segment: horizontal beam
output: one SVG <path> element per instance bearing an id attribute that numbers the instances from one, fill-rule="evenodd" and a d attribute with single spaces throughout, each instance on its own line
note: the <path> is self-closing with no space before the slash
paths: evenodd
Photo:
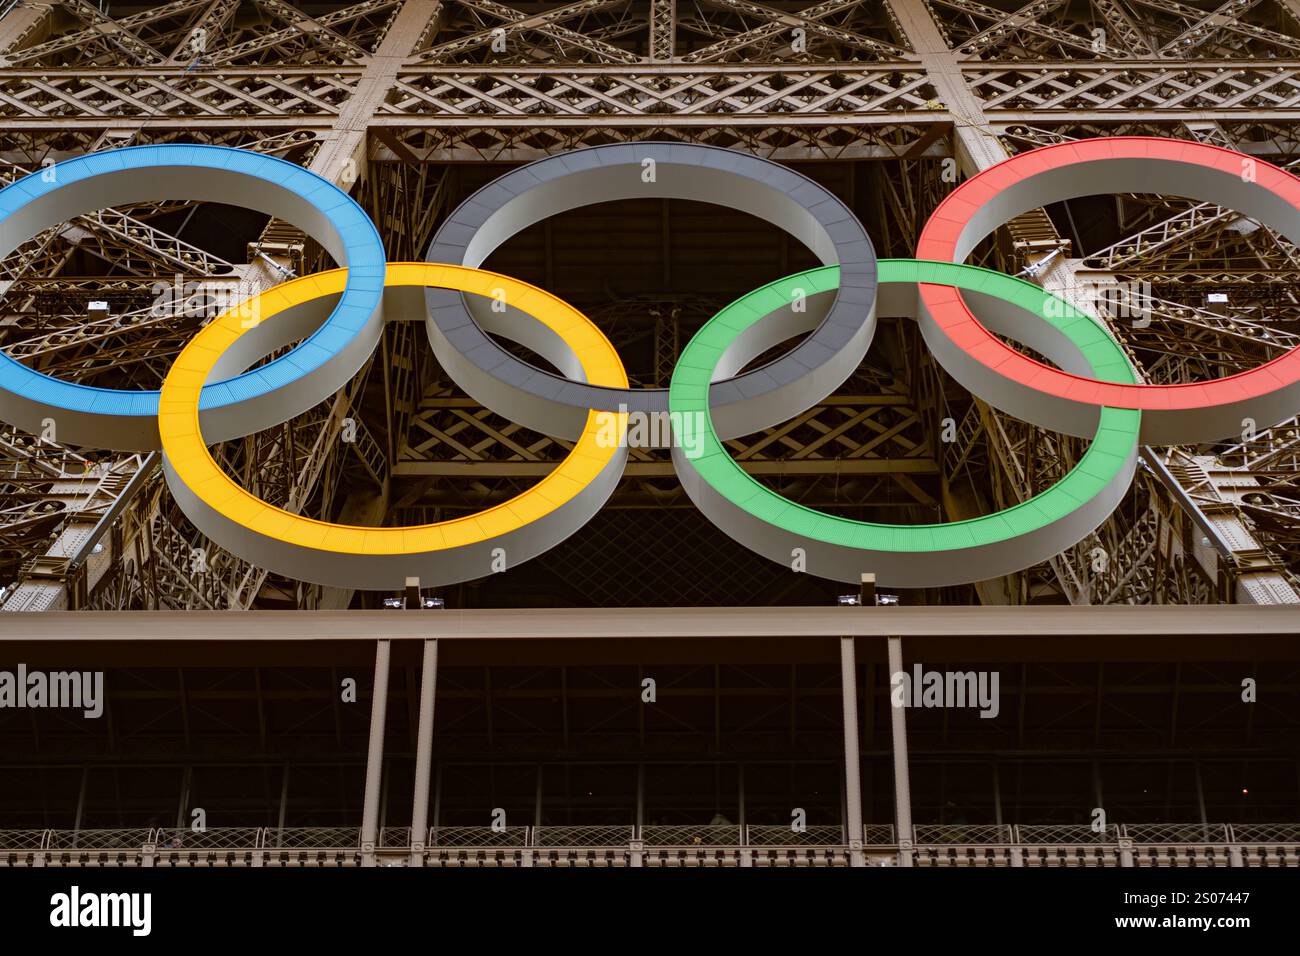
<path id="1" fill-rule="evenodd" d="M 1013 635 L 1039 640 L 1070 636 L 1162 638 L 1260 636 L 1294 644 L 1300 632 L 1300 610 L 1293 607 L 1240 605 L 1192 606 L 811 607 L 444 609 L 412 614 L 389 611 L 141 611 L 17 613 L 0 616 L 0 641 L 56 642 L 337 641 L 389 639 L 509 640 L 678 639 L 919 636 L 997 638 Z"/>
<path id="2" fill-rule="evenodd" d="M 482 127 L 613 124 L 802 126 L 830 122 L 861 126 L 949 123 L 954 119 L 918 67 L 908 64 L 741 64 L 708 65 L 430 66 L 411 64 L 399 67 L 389 99 L 370 120 L 370 126 L 419 128 L 425 126 Z M 0 120 L 11 130 L 137 127 L 141 119 L 160 129 L 254 127 L 330 128 L 356 92 L 364 67 L 305 67 L 237 68 L 196 72 L 154 68 L 0 71 Z M 1062 63 L 981 63 L 963 67 L 962 76 L 990 118 L 1000 123 L 1143 122 L 1216 119 L 1278 123 L 1300 119 L 1300 62 L 1200 61 L 1186 65 L 1126 61 L 1122 64 Z M 1151 88 L 1174 80 L 1187 90 L 1162 102 Z"/>
<path id="3" fill-rule="evenodd" d="M 1163 73 L 1224 71 L 1237 70 L 1245 72 L 1284 73 L 1300 69 L 1300 60 L 1290 59 L 1176 58 L 1125 57 L 1121 59 L 1075 60 L 1050 59 L 1034 60 L 983 60 L 962 62 L 961 67 L 963 74 L 985 75 L 1003 71 L 1016 71 L 1028 74 L 1055 74 L 1067 72 L 1098 74 L 1123 74 L 1127 72 L 1156 71 Z"/>
<path id="4" fill-rule="evenodd" d="M 666 113 L 631 113 L 624 115 L 532 115 L 474 114 L 455 116 L 440 114 L 382 114 L 367 125 L 391 130 L 448 129 L 530 129 L 543 122 L 547 127 L 571 129 L 608 128 L 816 128 L 832 125 L 844 128 L 884 128 L 954 123 L 954 115 L 943 109 L 920 111 L 769 113 L 700 113 L 683 116 Z M 124 116 L 88 115 L 7 116 L 0 112 L 0 122 L 8 133 L 48 133 L 54 130 L 137 130 L 144 119 L 153 132 L 189 130 L 326 131 L 332 128 L 338 116 L 332 113 L 308 114 L 281 113 L 241 114 L 215 113 L 208 115 L 144 115 Z M 1076 124 L 1113 124 L 1131 127 L 1136 124 L 1179 124 L 1187 120 L 1279 124 L 1300 121 L 1300 108 L 1270 109 L 1254 108 L 1139 110 L 1122 109 L 1106 110 L 1068 108 L 1036 110 L 988 110 L 990 119 L 999 130 L 1016 125 L 1048 127 Z M 1290 154 L 1267 146 L 1242 151 L 1261 155 Z M 927 147 L 924 156 L 945 156 L 948 152 L 941 144 Z M 869 158 L 895 158 L 878 147 L 869 147 Z M 379 150 L 379 161 L 396 161 L 390 150 Z M 844 147 L 843 152 L 852 154 L 861 145 Z M 908 153 L 911 146 L 903 145 L 894 154 Z M 431 155 L 423 161 L 440 161 Z"/>
<path id="5" fill-rule="evenodd" d="M 761 476 L 939 474 L 937 461 L 927 458 L 911 459 L 822 459 L 787 461 L 744 461 L 743 466 L 747 473 Z M 393 477 L 543 477 L 557 468 L 556 462 L 506 462 L 404 461 L 397 464 L 392 470 Z M 629 462 L 624 473 L 626 477 L 647 478 L 666 478 L 675 476 L 676 472 L 671 462 Z"/>
<path id="6" fill-rule="evenodd" d="M 875 145 L 860 138 L 849 144 L 829 143 L 819 147 L 822 132 L 828 129 L 861 130 L 863 126 L 837 118 L 832 122 L 814 123 L 813 139 L 776 146 L 759 145 L 760 155 L 775 161 L 794 162 L 825 159 L 839 161 L 892 161 L 900 159 L 947 158 L 952 154 L 947 137 L 937 139 L 918 152 L 914 146 Z M 370 163 L 435 164 L 484 161 L 486 156 L 499 163 L 530 162 L 553 154 L 554 150 L 530 144 L 524 136 L 514 145 L 505 140 L 499 145 L 482 146 L 475 142 L 475 128 L 470 126 L 468 134 L 446 139 L 446 145 L 430 146 L 403 144 L 401 154 L 376 139 L 371 148 Z M 660 128 L 696 128 L 705 136 L 720 128 L 740 128 L 741 124 L 732 127 L 720 120 L 708 125 L 646 122 L 621 127 L 632 142 L 645 133 L 652 136 Z M 782 128 L 774 117 L 770 125 L 752 127 L 759 138 L 770 130 Z M 923 129 L 939 129 L 943 123 L 937 123 Z M 580 125 L 572 128 L 581 131 L 584 127 Z M 885 131 L 891 128 L 882 126 L 877 128 Z"/>
<path id="7" fill-rule="evenodd" d="M 1133 125 L 1143 123 L 1174 123 L 1190 120 L 1240 123 L 1251 122 L 1279 125 L 1300 120 L 1300 108 L 1230 108 L 1102 109 L 1057 108 L 1004 110 L 994 107 L 985 107 L 989 120 L 1000 128 L 1019 124 L 1042 127 L 1084 123 Z"/>

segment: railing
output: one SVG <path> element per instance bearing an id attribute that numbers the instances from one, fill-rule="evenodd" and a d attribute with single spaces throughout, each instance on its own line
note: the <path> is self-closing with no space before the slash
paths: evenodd
<path id="1" fill-rule="evenodd" d="M 1118 828 L 1113 827 L 1096 830 L 1086 825 L 1051 825 L 1022 825 L 1014 828 L 1014 842 L 1024 844 L 1079 845 L 1116 842 L 1119 834 Z"/>
<path id="2" fill-rule="evenodd" d="M 30 829 L 26 830 L 0 830 L 0 853 L 7 851 L 23 851 L 44 849 L 52 831 L 44 830 Z"/>
<path id="3" fill-rule="evenodd" d="M 636 827 L 629 825 L 623 826 L 544 826 L 532 828 L 533 839 L 530 844 L 535 847 L 555 847 L 570 848 L 603 847 L 630 845 L 636 838 Z"/>
<path id="4" fill-rule="evenodd" d="M 432 828 L 426 845 L 440 847 L 469 849 L 507 847 L 524 847 L 529 845 L 529 827 L 515 826 L 500 828 L 460 826 Z"/>
<path id="5" fill-rule="evenodd" d="M 808 826 L 801 831 L 792 831 L 790 826 L 751 826 L 746 827 L 745 845 L 754 846 L 844 846 L 844 830 L 838 826 Z M 890 837 L 887 843 L 892 843 L 892 827 L 889 827 Z"/>
<path id="6" fill-rule="evenodd" d="M 684 825 L 653 825 L 640 827 L 640 839 L 646 846 L 665 847 L 715 846 L 738 846 L 742 844 L 742 829 L 736 826 L 716 825 L 689 826 Z"/>
<path id="7" fill-rule="evenodd" d="M 860 842 L 847 840 L 840 826 L 742 826 L 726 825 L 627 825 L 475 827 L 449 826 L 429 828 L 421 845 L 413 841 L 410 827 L 383 827 L 374 846 L 363 844 L 359 827 L 96 829 L 66 830 L 0 830 L 0 867 L 53 866 L 338 866 L 379 865 L 566 867 L 849 866 L 856 859 L 867 865 L 1059 867 L 1096 866 L 1139 867 L 1300 866 L 1300 824 L 1120 824 L 1100 830 L 1084 825 L 916 825 L 909 841 L 899 841 L 892 825 L 864 825 Z"/>
<path id="8" fill-rule="evenodd" d="M 259 828 L 217 828 L 194 831 L 187 828 L 157 830 L 152 842 L 157 846 L 159 851 L 176 850 L 241 850 L 258 848 L 259 843 L 265 831 Z"/>
<path id="9" fill-rule="evenodd" d="M 85 847 L 107 850 L 139 849 L 142 845 L 157 842 L 156 831 L 143 828 L 134 829 L 87 829 L 67 831 L 63 830 L 46 830 L 47 839 L 42 848 L 61 850 Z"/>

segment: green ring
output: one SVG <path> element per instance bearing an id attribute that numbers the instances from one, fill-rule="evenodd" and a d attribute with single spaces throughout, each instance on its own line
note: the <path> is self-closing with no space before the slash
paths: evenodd
<path id="1" fill-rule="evenodd" d="M 709 386 L 720 357 L 740 333 L 780 308 L 788 307 L 800 288 L 808 296 L 838 288 L 839 266 L 826 266 L 780 279 L 743 296 L 720 311 L 689 341 L 673 373 L 668 394 L 672 426 L 682 430 L 673 444 L 673 459 L 687 492 L 700 486 L 693 474 L 738 509 L 776 529 L 816 542 L 879 555 L 961 551 L 1006 542 L 1061 522 L 1106 490 L 1135 461 L 1141 413 L 1137 410 L 1102 407 L 1096 434 L 1080 462 L 1062 480 L 1029 500 L 991 515 L 942 524 L 900 525 L 866 522 L 826 514 L 790 501 L 756 481 L 733 460 L 715 434 L 709 404 Z M 968 265 L 924 260 L 880 260 L 879 283 L 932 283 L 985 293 L 1031 312 L 1050 323 L 1084 355 L 1096 377 L 1127 384 L 1137 381 L 1123 350 L 1093 320 L 1037 285 L 997 272 Z M 823 575 L 853 581 L 858 572 L 876 569 L 868 566 Z M 966 581 L 986 579 L 1009 571 L 967 576 Z M 682 449 L 699 447 L 700 454 L 690 457 Z M 822 573 L 809 562 L 808 572 Z"/>

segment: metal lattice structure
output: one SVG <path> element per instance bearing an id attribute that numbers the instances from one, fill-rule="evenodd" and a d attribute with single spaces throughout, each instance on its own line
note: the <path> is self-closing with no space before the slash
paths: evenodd
<path id="1" fill-rule="evenodd" d="M 964 644 L 908 638 L 908 659 L 1000 669 L 1006 703 L 999 722 L 922 710 L 895 724 L 886 676 L 902 666 L 901 639 L 811 638 L 730 643 L 554 641 L 544 654 L 503 641 L 388 640 L 385 631 L 302 649 L 267 632 L 248 642 L 72 643 L 109 677 L 109 718 L 87 729 L 56 714 L 0 713 L 8 797 L 0 802 L 0 865 L 348 866 L 380 863 L 449 866 L 1296 866 L 1296 664 L 1291 624 L 1268 637 L 1149 639 L 1140 628 L 1099 637 L 1080 624 L 1044 657 L 1014 629 Z M 391 261 L 421 260 L 436 229 L 464 198 L 515 166 L 578 147 L 649 140 L 718 145 L 782 162 L 815 180 L 856 212 L 882 256 L 911 257 L 926 218 L 962 179 L 1031 148 L 1107 135 L 1154 135 L 1220 144 L 1300 173 L 1300 0 L 581 0 L 577 2 L 185 0 L 160 3 L 0 2 L 0 183 L 84 153 L 140 144 L 197 143 L 241 147 L 300 164 L 350 192 L 375 222 Z M 1187 383 L 1253 368 L 1300 343 L 1300 251 L 1267 227 L 1218 205 L 1150 194 L 1082 198 L 1018 216 L 977 248 L 972 261 L 1039 282 L 1101 318 L 1148 383 Z M 92 386 L 157 388 L 181 346 L 225 303 L 331 265 L 327 255 L 295 227 L 236 206 L 169 201 L 92 211 L 34 237 L 0 263 L 0 348 L 35 368 Z M 106 453 L 0 428 L 0 609 L 110 622 L 141 610 L 227 627 L 225 609 L 367 614 L 381 597 L 278 577 L 214 546 L 181 515 L 154 455 Z M 906 524 L 963 519 L 1020 503 L 1055 482 L 1079 460 L 1084 442 L 1025 424 L 972 397 L 931 359 L 914 322 L 883 318 L 867 360 L 836 392 L 790 421 L 727 443 L 747 471 L 791 499 L 847 517 Z M 1300 418 L 1209 445 L 1142 449 L 1137 476 L 1119 509 L 1089 537 L 1051 561 L 981 584 L 903 593 L 904 606 L 1079 605 L 1006 609 L 1088 616 L 1100 605 L 1300 604 Z M 393 322 L 368 365 L 338 395 L 282 425 L 216 448 L 222 468 L 269 502 L 310 517 L 369 526 L 454 518 L 512 497 L 555 466 L 570 444 L 498 417 L 461 392 L 434 361 L 421 323 Z M 664 387 L 690 336 L 737 295 L 814 264 L 807 250 L 757 219 L 701 203 L 649 200 L 602 204 L 553 217 L 508 240 L 484 265 L 550 290 L 591 316 L 618 348 L 634 386 Z M 706 521 L 683 493 L 666 452 L 637 448 L 611 501 L 586 527 L 538 561 L 438 592 L 450 608 L 787 608 L 833 605 L 844 587 L 757 558 Z M 222 813 L 202 835 L 187 828 L 193 793 Z M 1268 688 L 1257 707 L 1235 707 L 1244 677 Z M 1141 322 L 1109 310 L 1111 291 L 1139 303 Z M 649 673 L 659 681 L 660 706 L 647 709 L 638 694 Z M 1116 821 L 1100 835 L 1085 822 L 1095 805 Z M 340 681 L 360 683 L 360 703 L 340 703 Z M 790 830 L 790 807 L 808 810 L 807 830 Z M 496 807 L 509 807 L 509 827 L 487 827 Z"/>
<path id="2" fill-rule="evenodd" d="M 725 0 L 594 0 L 533 10 L 477 0 L 337 4 L 314 16 L 279 0 L 181 1 L 104 13 L 87 2 L 12 5 L 0 24 L 0 113 L 7 178 L 82 152 L 129 144 L 189 141 L 243 146 L 297 161 L 356 192 L 376 220 L 394 258 L 417 258 L 440 219 L 469 191 L 509 165 L 578 146 L 653 138 L 729 146 L 806 168 L 883 230 L 882 253 L 908 255 L 924 217 L 951 187 L 951 159 L 965 175 L 1029 147 L 1112 132 L 1204 138 L 1286 165 L 1296 159 L 1291 113 L 1300 101 L 1300 14 L 1292 0 L 1196 5 L 1125 0 L 990 5 L 952 0 L 765 5 Z M 214 297 L 247 294 L 323 261 L 298 231 L 248 216 L 233 223 L 245 242 L 212 243 L 213 210 L 188 202 L 96 211 L 33 239 L 4 263 L 4 347 L 41 369 L 89 383 L 153 388 Z M 1120 196 L 1106 215 L 1108 231 L 1077 232 L 1084 203 L 1018 217 L 983 253 L 988 262 L 1065 290 L 1142 283 L 1151 322 L 1110 325 L 1150 382 L 1178 382 L 1249 368 L 1296 344 L 1300 329 L 1288 284 L 1300 271 L 1300 255 L 1284 240 L 1230 210 L 1163 197 Z M 799 499 L 859 515 L 894 513 L 913 521 L 966 516 L 1023 499 L 1068 470 L 1080 443 L 1035 431 L 963 395 L 926 356 L 910 329 L 887 330 L 887 351 L 836 396 L 789 423 L 733 445 L 755 474 L 776 474 Z M 554 463 L 564 444 L 496 420 L 447 383 L 409 327 L 388 329 L 379 362 L 332 405 L 225 449 L 225 462 L 278 502 L 319 517 L 360 516 L 378 522 L 445 514 L 499 500 Z M 979 587 L 965 599 L 987 602 L 1162 603 L 1296 600 L 1292 422 L 1231 446 L 1151 451 L 1125 506 L 1091 538 L 1046 565 Z M 12 540 L 7 607 L 342 606 L 351 596 L 274 578 L 208 548 L 146 474 L 98 532 L 96 569 L 70 556 L 68 541 Z M 659 291 L 581 289 L 565 279 L 584 225 L 577 213 L 521 236 L 497 259 L 570 297 L 611 331 L 641 384 L 661 384 L 687 337 L 733 289 L 705 290 L 691 270 L 690 210 L 616 209 L 633 241 L 658 246 Z M 639 451 L 612 507 L 685 507 L 665 458 Z M 132 464 L 30 444 L 14 465 L 70 481 L 99 470 L 128 475 Z M 749 255 L 765 277 L 802 262 L 787 241 L 765 238 Z M 47 513 L 14 519 L 18 529 L 60 524 Z M 165 309 L 157 308 L 159 276 L 179 290 Z M 360 442 L 339 441 L 343 420 L 361 424 Z M 90 295 L 108 302 L 107 314 L 87 314 Z M 1205 290 L 1228 294 L 1227 306 L 1207 306 Z M 935 440 L 945 421 L 956 424 L 956 441 Z M 53 500 L 58 486 L 25 484 Z"/>

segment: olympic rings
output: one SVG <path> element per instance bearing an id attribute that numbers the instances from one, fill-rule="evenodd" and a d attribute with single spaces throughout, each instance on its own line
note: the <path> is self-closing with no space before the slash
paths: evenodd
<path id="1" fill-rule="evenodd" d="M 675 429 L 703 428 L 703 435 L 680 434 L 671 451 L 679 479 L 696 506 L 728 534 L 752 550 L 783 563 L 803 566 L 810 574 L 857 583 L 864 568 L 875 571 L 878 583 L 906 587 L 942 586 L 992 578 L 1049 558 L 1074 544 L 1100 525 L 1125 495 L 1135 469 L 1141 412 L 1101 408 L 1094 439 L 1079 463 L 1055 485 L 1031 499 L 994 514 L 946 524 L 892 525 L 853 520 L 818 512 L 788 500 L 755 480 L 730 457 L 712 429 L 708 387 L 718 360 L 748 328 L 775 310 L 790 310 L 794 289 L 824 291 L 834 288 L 836 267 L 824 267 L 776 281 L 746 295 L 722 310 L 699 331 L 683 351 L 670 383 L 670 408 Z M 915 260 L 880 260 L 881 291 L 891 283 L 932 283 L 974 290 L 1013 307 L 999 315 L 998 330 L 1013 336 L 1018 319 L 1046 315 L 1045 300 L 1055 298 L 1038 286 L 1001 274 L 971 266 Z M 1063 337 L 1096 373 L 1107 368 L 1122 383 L 1136 380 L 1120 348 L 1083 315 L 1058 299 Z M 744 351 L 734 358 L 742 365 L 754 355 Z"/>
<path id="2" fill-rule="evenodd" d="M 163 448 L 166 481 L 183 511 L 212 541 L 259 566 L 302 580 L 349 588 L 396 589 L 415 576 L 427 587 L 480 577 L 542 553 L 580 528 L 610 497 L 626 464 L 630 414 L 666 416 L 672 460 L 686 492 L 709 519 L 750 549 L 809 573 L 854 582 L 871 570 L 882 584 L 922 587 L 986 579 L 1026 567 L 1074 545 L 1100 524 L 1123 497 L 1135 471 L 1138 442 L 1207 441 L 1239 430 L 1244 416 L 1265 425 L 1300 413 L 1300 349 L 1241 375 L 1193 385 L 1141 385 L 1122 348 L 1100 324 L 1034 284 L 960 263 L 979 240 L 1009 218 L 1052 201 L 1112 191 L 1167 192 L 1230 205 L 1300 242 L 1300 181 L 1266 163 L 1203 144 L 1144 138 L 1102 138 L 1031 151 L 975 176 L 945 199 L 922 231 L 917 260 L 878 261 L 853 213 L 821 187 L 776 164 L 724 149 L 661 143 L 600 147 L 555 156 L 508 173 L 467 200 L 437 232 L 426 263 L 385 263 L 377 231 L 358 205 L 330 184 L 291 164 L 249 152 L 206 146 L 134 147 L 74 159 L 0 189 L 0 256 L 46 226 L 106 205 L 164 198 L 240 200 L 297 224 L 315 236 L 343 267 L 284 283 L 220 315 L 185 345 L 159 392 L 113 391 L 57 381 L 0 354 L 0 419 L 37 432 L 46 416 L 57 415 L 57 441 L 127 449 Z M 781 422 L 822 400 L 850 375 L 870 346 L 878 314 L 915 316 L 936 361 L 976 395 L 1026 421 L 1093 439 L 1079 464 L 1046 492 L 1001 512 L 949 524 L 906 526 L 854 521 L 816 512 L 780 497 L 751 478 L 727 454 L 721 441 Z M 483 405 L 529 428 L 577 441 L 559 467 L 525 493 L 476 515 L 416 527 L 375 529 L 316 521 L 274 507 L 237 486 L 215 463 L 206 445 L 284 422 L 344 386 L 372 353 L 385 320 L 424 318 L 435 355 L 453 380 Z M 498 245 L 529 224 L 581 205 L 643 195 L 726 203 L 783 227 L 827 265 L 763 286 L 724 308 L 687 344 L 667 390 L 630 389 L 616 350 L 585 316 L 545 291 L 477 268 Z M 496 345 L 489 332 L 516 340 L 554 364 L 564 378 L 527 365 Z M 758 369 L 741 371 L 763 351 L 805 331 L 800 345 Z M 1015 339 L 1059 366 L 1041 365 L 1002 343 L 994 334 Z M 249 372 L 263 356 L 306 337 L 286 354 Z"/>
<path id="3" fill-rule="evenodd" d="M 864 229 L 849 209 L 820 185 L 778 164 L 726 149 L 689 144 L 649 142 L 586 148 L 543 159 L 505 174 L 464 201 L 434 236 L 426 260 L 478 266 L 506 239 L 531 224 L 572 208 L 619 199 L 664 197 L 727 205 L 778 225 L 809 248 L 822 263 L 841 265 L 841 286 L 827 313 L 788 313 L 751 331 L 765 350 L 811 328 L 813 333 L 791 351 L 760 368 L 728 379 L 735 369 L 724 370 L 713 389 L 717 427 L 724 438 L 744 435 L 775 424 L 810 407 L 850 376 L 867 352 L 875 330 L 876 256 Z M 482 299 L 474 303 L 451 291 L 427 290 L 429 339 L 440 364 L 463 390 L 496 413 L 543 433 L 573 437 L 590 408 L 654 414 L 667 411 L 667 389 L 603 389 L 571 380 L 576 377 L 553 337 L 535 336 L 525 344 L 563 370 L 568 378 L 543 373 L 499 348 L 486 334 L 519 325 L 508 309 L 494 312 Z"/>
<path id="4" fill-rule="evenodd" d="M 198 413 L 199 394 L 219 358 L 247 332 L 237 310 L 229 310 L 199 332 L 181 352 L 162 386 L 159 420 L 168 486 L 189 520 L 215 542 L 261 567 L 320 584 L 350 588 L 400 589 L 409 575 L 424 582 L 446 584 L 482 577 L 549 550 L 584 524 L 605 503 L 622 474 L 628 449 L 621 439 L 627 415 L 610 416 L 593 410 L 574 448 L 555 470 L 521 495 L 474 515 L 416 527 L 378 528 L 331 524 L 296 515 L 263 502 L 235 484 L 210 456 Z M 385 281 L 388 287 L 443 285 L 484 296 L 503 288 L 518 307 L 528 312 L 573 350 L 588 381 L 606 387 L 625 388 L 628 380 L 616 350 L 590 320 L 561 300 L 523 282 L 476 269 L 420 263 L 390 263 Z M 348 270 L 333 270 L 290 281 L 260 295 L 261 315 L 266 319 L 344 289 Z M 616 418 L 617 432 L 610 433 L 610 417 Z"/>
<path id="5" fill-rule="evenodd" d="M 1300 180 L 1277 167 L 1218 146 L 1149 137 L 1109 137 L 1044 147 L 1014 157 L 979 173 L 950 193 L 927 222 L 918 244 L 918 258 L 961 262 L 981 239 L 1015 216 L 1048 203 L 1088 195 L 1127 192 L 1163 193 L 1217 203 L 1252 216 L 1300 244 Z M 1109 383 L 1052 368 L 1026 357 L 989 334 L 950 288 L 923 286 L 922 330 L 927 343 L 957 381 L 995 406 L 1033 424 L 1078 435 L 1097 405 L 1144 410 L 1142 442 L 1164 444 L 1213 441 L 1240 434 L 1247 418 L 1263 429 L 1295 414 L 1300 405 L 1300 350 L 1293 350 L 1253 370 L 1203 383 L 1163 385 Z"/>
<path id="6" fill-rule="evenodd" d="M 21 178 L 0 191 L 0 256 L 5 256 L 38 232 L 82 213 L 117 204 L 168 199 L 243 201 L 301 227 L 349 270 L 347 285 L 337 305 L 318 330 L 293 350 L 258 369 L 208 386 L 203 393 L 203 425 L 212 441 L 238 437 L 279 423 L 317 403 L 349 381 L 372 351 L 382 330 L 381 302 L 385 257 L 377 229 L 359 205 L 331 183 L 292 163 L 245 150 L 211 146 L 165 145 L 133 147 L 87 154 Z M 0 353 L 0 419 L 37 434 L 52 415 L 58 442 L 119 450 L 151 450 L 160 447 L 157 423 L 159 392 L 95 388 L 59 381 Z"/>

